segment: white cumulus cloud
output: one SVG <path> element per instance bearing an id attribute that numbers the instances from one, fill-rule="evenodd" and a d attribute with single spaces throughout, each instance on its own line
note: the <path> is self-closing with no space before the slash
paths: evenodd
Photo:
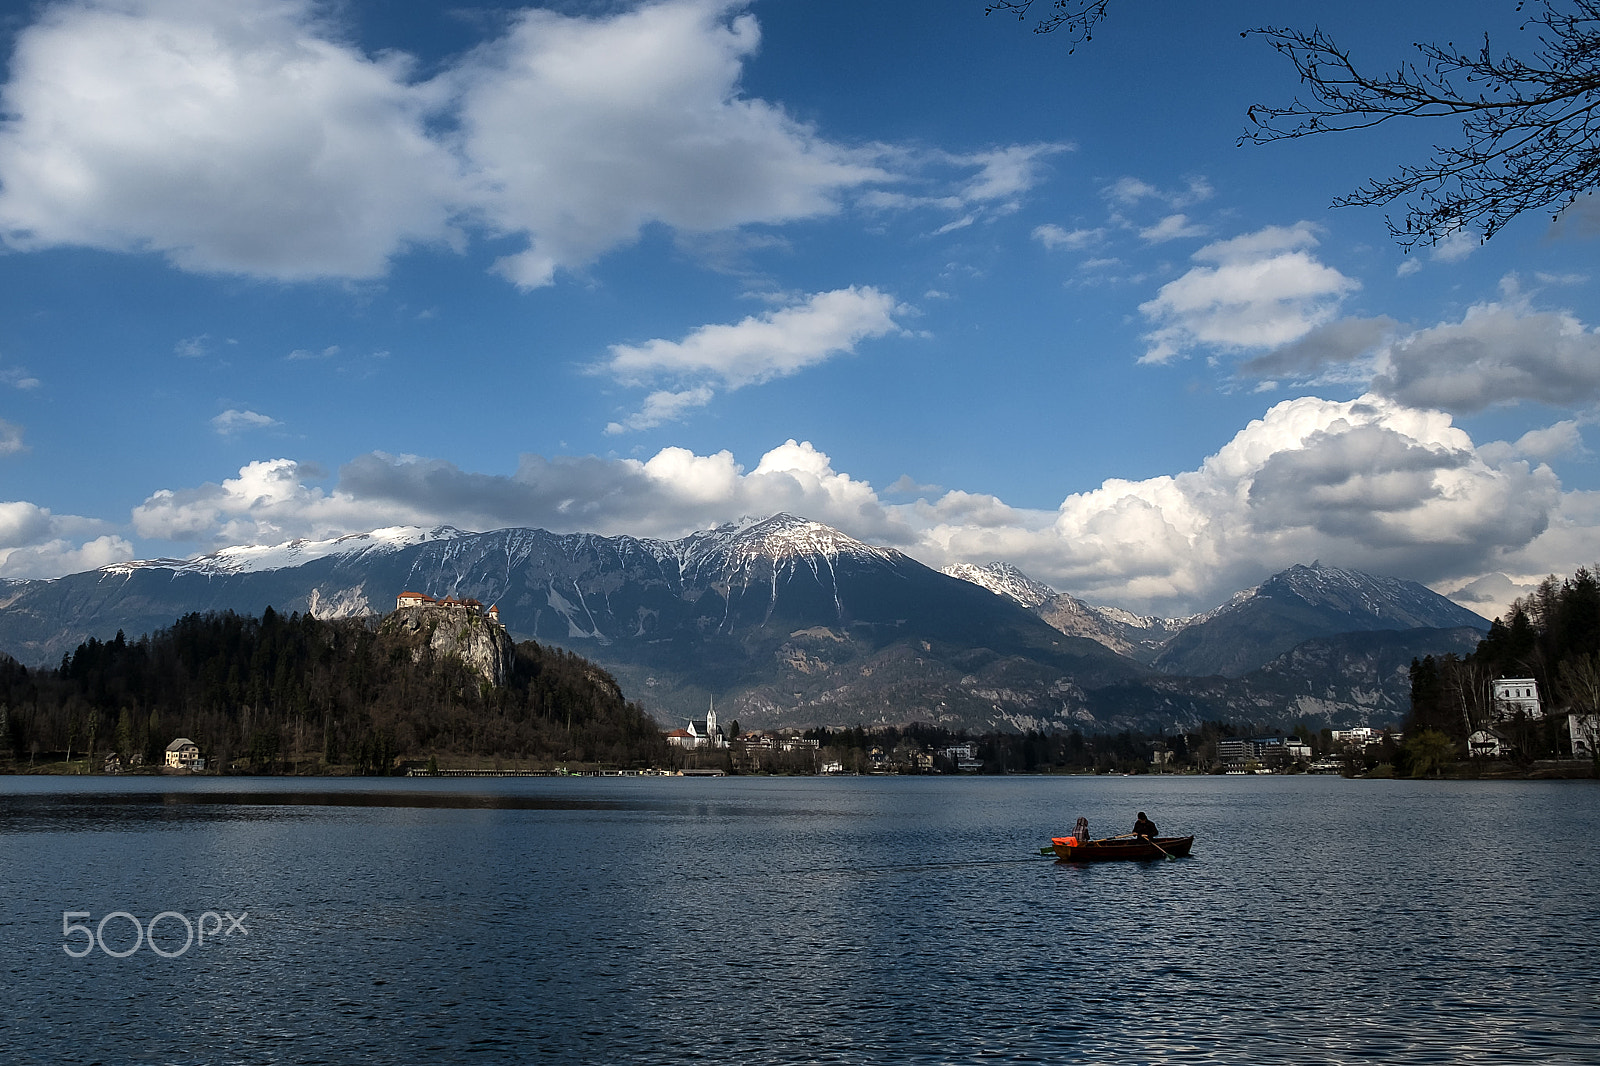
<path id="1" fill-rule="evenodd" d="M 1184 213 L 1176 213 L 1164 217 L 1155 224 L 1139 231 L 1139 237 L 1147 243 L 1154 244 L 1179 239 L 1201 237 L 1208 234 L 1209 228 L 1193 221 Z"/>
<path id="2" fill-rule="evenodd" d="M 1479 453 L 1487 459 L 1509 459 L 1522 458 L 1540 461 L 1548 461 L 1567 456 L 1585 456 L 1589 454 L 1584 444 L 1581 431 L 1576 420 L 1564 420 L 1549 426 L 1529 430 L 1513 442 L 1491 442 L 1480 447 Z"/>
<path id="3" fill-rule="evenodd" d="M 953 521 L 927 528 L 922 538 L 939 562 L 1004 560 L 1055 586 L 1093 600 L 1144 611 L 1179 613 L 1217 605 L 1227 595 L 1291 564 L 1313 559 L 1432 582 L 1477 576 L 1542 535 L 1563 500 L 1558 481 L 1547 467 L 1477 452 L 1469 438 L 1442 413 L 1414 410 L 1371 396 L 1342 403 L 1306 397 L 1277 404 L 1194 470 L 1138 481 L 1110 479 L 1094 490 L 1069 496 L 1052 519 L 1026 514 L 1008 527 Z"/>
<path id="4" fill-rule="evenodd" d="M 726 451 L 703 456 L 682 448 L 665 448 L 649 460 L 524 456 L 513 475 L 479 475 L 444 461 L 370 453 L 345 465 L 331 490 L 317 485 L 317 472 L 284 458 L 247 464 L 236 477 L 187 489 L 165 489 L 152 494 L 133 513 L 133 526 L 141 536 L 214 548 L 238 544 L 276 544 L 298 537 L 324 539 L 385 526 L 450 524 L 474 530 L 529 525 L 556 531 L 676 537 L 745 515 L 788 511 L 839 526 L 880 542 L 907 543 L 911 535 L 902 521 L 880 506 L 871 485 L 833 469 L 831 459 L 808 442 L 789 441 L 763 455 L 755 470 L 746 470 Z"/>
<path id="5" fill-rule="evenodd" d="M 24 501 L 0 502 L 0 578 L 20 579 L 56 577 L 62 574 L 94 569 L 111 563 L 126 561 L 133 557 L 133 546 L 123 537 L 104 532 L 105 523 L 75 516 L 53 514 L 49 509 Z"/>
<path id="6" fill-rule="evenodd" d="M 414 508 L 387 507 L 379 501 L 358 502 L 346 494 L 326 491 L 313 483 L 316 471 L 286 458 L 253 462 L 240 469 L 237 477 L 182 490 L 159 490 L 132 511 L 132 526 L 139 536 L 152 539 L 197 543 L 209 548 L 241 544 L 273 544 L 300 537 L 319 539 L 390 525 L 406 524 L 420 516 Z"/>
<path id="7" fill-rule="evenodd" d="M 759 25 L 743 0 L 666 0 L 581 16 L 532 7 L 511 14 L 494 36 L 423 79 L 413 58 L 395 50 L 369 55 L 316 0 L 57 0 L 18 33 L 0 106 L 0 239 L 15 251 L 70 246 L 163 254 L 180 269 L 288 280 L 378 277 L 394 257 L 419 244 L 460 249 L 475 235 L 521 245 L 498 262 L 499 271 L 520 287 L 544 286 L 661 224 L 687 240 L 833 214 L 871 189 L 885 194 L 868 205 L 905 208 L 937 203 L 1001 214 L 1040 179 L 1044 158 L 1068 145 L 1004 145 L 969 154 L 835 142 L 773 101 L 752 97 L 741 87 L 745 66 L 761 46 Z M 204 336 L 178 342 L 178 354 L 196 357 L 210 346 Z M 925 193 L 910 197 L 886 186 L 915 182 Z"/>
<path id="8" fill-rule="evenodd" d="M 503 259 L 501 270 L 521 287 L 548 285 L 556 268 L 587 263 L 612 246 L 632 240 L 646 223 L 659 222 L 685 231 L 708 231 L 812 217 L 835 211 L 841 191 L 887 177 L 871 160 L 831 143 L 772 103 L 740 94 L 741 66 L 760 46 L 756 20 L 725 0 L 681 0 L 644 6 L 607 17 L 569 17 L 536 8 L 519 13 L 506 36 L 476 51 L 459 72 L 461 139 L 482 193 L 482 208 L 490 223 L 501 232 L 527 234 L 528 249 Z"/>
<path id="9" fill-rule="evenodd" d="M 83 0 L 52 5 L 18 36 L 2 98 L 6 120 L 0 124 L 0 232 L 14 249 L 77 245 L 124 251 L 160 250 L 182 269 L 291 279 L 377 276 L 402 246 L 449 238 L 450 200 L 460 183 L 457 164 L 424 128 L 442 100 L 428 86 L 409 83 L 408 61 L 396 55 L 370 58 L 331 37 L 307 0 Z"/>
<path id="10" fill-rule="evenodd" d="M 923 487 L 911 502 L 900 502 L 915 483 L 905 476 L 883 491 L 835 466 L 829 455 L 808 442 L 787 440 L 747 469 L 725 450 L 704 456 L 683 448 L 666 447 L 647 460 L 524 455 L 511 475 L 476 474 L 441 460 L 370 453 L 345 464 L 333 487 L 322 487 L 318 473 L 285 459 L 251 463 L 221 483 L 156 492 L 133 513 L 140 535 L 212 548 L 334 536 L 389 525 L 446 523 L 473 530 L 532 525 L 557 531 L 676 537 L 743 516 L 788 511 L 836 526 L 863 540 L 900 547 L 929 565 L 1006 560 L 1038 579 L 1087 599 L 1143 612 L 1181 614 L 1216 606 L 1231 593 L 1290 565 L 1315 560 L 1457 588 L 1495 573 L 1567 572 L 1590 559 L 1600 534 L 1600 494 L 1566 493 L 1535 453 L 1571 442 L 1571 431 L 1557 426 L 1545 437 L 1479 447 L 1444 412 L 1413 409 L 1372 394 L 1343 403 L 1306 396 L 1276 404 L 1195 468 L 1142 480 L 1109 479 L 1093 490 L 1069 495 L 1055 511 L 1015 507 L 988 493 Z"/>
<path id="11" fill-rule="evenodd" d="M 677 383 L 679 389 L 657 391 L 647 399 L 645 408 L 624 422 L 612 424 L 611 431 L 648 428 L 679 417 L 684 411 L 710 402 L 715 388 L 734 389 L 788 376 L 840 354 L 852 352 L 860 341 L 897 331 L 895 314 L 900 310 L 893 297 L 872 287 L 852 287 L 815 294 L 792 306 L 747 317 L 738 323 L 702 325 L 677 342 L 658 338 L 640 345 L 612 345 L 608 359 L 599 368 L 626 385 L 640 386 L 663 380 Z"/>
<path id="12" fill-rule="evenodd" d="M 1229 350 L 1276 347 L 1296 340 L 1334 317 L 1343 298 L 1360 284 L 1318 261 L 1308 250 L 1317 244 L 1314 227 L 1305 222 L 1292 227 L 1273 227 L 1203 247 L 1192 257 L 1200 264 L 1162 287 L 1155 298 L 1140 305 L 1140 310 L 1157 328 L 1145 336 L 1149 346 L 1141 362 L 1164 363 L 1197 346 Z"/>
<path id="13" fill-rule="evenodd" d="M 664 423 L 681 421 L 691 410 L 708 405 L 715 398 L 716 392 L 708 385 L 699 385 L 679 391 L 660 390 L 651 393 L 647 396 L 641 409 L 620 422 L 607 423 L 604 432 L 610 435 L 653 428 Z"/>

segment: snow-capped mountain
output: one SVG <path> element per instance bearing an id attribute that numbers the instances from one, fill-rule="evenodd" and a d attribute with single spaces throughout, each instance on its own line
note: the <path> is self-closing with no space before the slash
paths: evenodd
<path id="1" fill-rule="evenodd" d="M 973 583 L 1014 600 L 1063 633 L 1093 640 L 1120 654 L 1144 661 L 1154 657 L 1168 638 L 1190 620 L 1137 615 L 1117 608 L 1093 605 L 1035 580 L 1010 564 L 996 562 L 982 565 L 956 564 L 943 568 L 942 573 Z"/>
<path id="2" fill-rule="evenodd" d="M 1007 596 L 1028 608 L 1034 608 L 1059 594 L 1049 586 L 1034 580 L 1012 565 L 1000 562 L 979 565 L 962 563 L 943 567 L 941 573 L 984 587 L 999 595 Z"/>
<path id="3" fill-rule="evenodd" d="M 707 699 L 748 726 L 933 722 L 969 729 L 1186 728 L 1207 719 L 1258 719 L 1299 706 L 1301 716 L 1342 725 L 1394 720 L 1405 712 L 1405 664 L 1417 649 L 1458 650 L 1477 630 L 1455 630 L 1446 638 L 1413 628 L 1403 639 L 1349 642 L 1351 631 L 1482 621 L 1416 585 L 1317 567 L 1289 570 L 1167 638 L 1164 621 L 1087 605 L 1004 567 L 982 568 L 985 586 L 936 572 L 895 550 L 868 545 L 819 523 L 783 514 L 703 531 L 672 541 L 519 528 L 476 534 L 453 529 L 386 529 L 334 540 L 226 550 L 189 561 L 153 560 L 43 581 L 0 583 L 0 649 L 27 664 L 52 663 L 85 639 L 151 633 L 194 611 L 296 612 L 332 617 L 384 614 L 405 590 L 493 603 L 512 636 L 567 648 L 610 670 L 628 695 L 665 722 L 702 713 Z M 1266 663 L 1307 638 L 1324 638 L 1241 680 L 1160 676 L 1144 665 L 1160 650 L 1159 669 L 1218 646 L 1254 661 L 1224 664 L 1238 674 Z M 1205 663 L 1196 673 L 1226 673 Z"/>
<path id="4" fill-rule="evenodd" d="M 948 566 L 944 572 L 1014 599 L 1063 633 L 1095 640 L 1113 651 L 1153 665 L 1164 673 L 1198 676 L 1217 674 L 1235 677 L 1264 666 L 1304 641 L 1355 632 L 1422 629 L 1487 629 L 1487 621 L 1418 583 L 1317 564 L 1293 566 L 1255 587 L 1239 591 L 1218 608 L 1186 618 L 1166 619 L 1092 605 L 1065 593 L 1058 593 L 1006 564 Z"/>
<path id="5" fill-rule="evenodd" d="M 762 721 L 850 723 L 918 718 L 979 723 L 1045 719 L 1077 710 L 1081 688 L 1139 677 L 1147 671 L 1090 641 L 1065 637 L 1013 602 L 944 576 L 891 549 L 870 546 L 818 523 L 782 514 L 691 534 L 674 541 L 515 529 L 473 534 L 454 530 L 391 530 L 331 542 L 223 552 L 187 562 L 151 561 L 29 584 L 0 611 L 0 648 L 27 663 L 52 662 L 85 638 L 151 632 L 192 611 L 301 612 L 330 617 L 387 613 L 401 590 L 494 603 L 511 635 L 566 647 L 612 670 L 628 694 L 667 719 L 701 712 L 710 693 L 730 716 Z"/>
<path id="6" fill-rule="evenodd" d="M 1253 588 L 1234 595 L 1225 605 L 1182 628 L 1162 649 L 1152 663 L 1165 673 L 1192 675 L 1220 674 L 1235 677 L 1261 667 L 1304 641 L 1348 633 L 1395 630 L 1468 628 L 1486 632 L 1489 622 L 1419 583 L 1314 563 L 1290 567 Z"/>
<path id="7" fill-rule="evenodd" d="M 683 578 L 690 586 L 722 583 L 743 588 L 758 584 L 775 585 L 795 579 L 801 569 L 808 572 L 810 579 L 833 590 L 837 609 L 844 611 L 838 593 L 838 572 L 840 565 L 870 569 L 877 567 L 897 568 L 912 561 L 900 552 L 870 546 L 821 523 L 781 513 L 768 518 L 721 526 L 674 542 L 656 542 L 679 559 Z"/>
<path id="8" fill-rule="evenodd" d="M 429 529 L 420 527 L 391 527 L 319 541 L 296 539 L 278 545 L 228 547 L 213 553 L 186 560 L 163 559 L 113 564 L 102 569 L 103 574 L 130 573 L 137 569 L 155 569 L 212 576 L 263 572 L 294 567 L 333 556 L 358 555 L 370 552 L 394 552 L 414 545 L 464 536 L 462 531 L 446 525 Z"/>

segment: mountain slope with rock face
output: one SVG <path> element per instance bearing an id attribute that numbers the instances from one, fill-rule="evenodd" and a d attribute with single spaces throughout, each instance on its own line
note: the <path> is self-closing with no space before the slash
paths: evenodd
<path id="1" fill-rule="evenodd" d="M 611 672 L 626 692 L 665 724 L 702 716 L 712 698 L 722 718 L 748 727 L 899 724 L 920 720 L 968 730 L 1188 728 L 1208 719 L 1293 720 L 1305 715 L 1341 725 L 1396 720 L 1407 696 L 1394 661 L 1338 649 L 1280 659 L 1305 641 L 1435 619 L 1469 630 L 1476 619 L 1419 586 L 1312 568 L 1286 572 L 1162 641 L 1167 622 L 1085 604 L 1009 570 L 992 570 L 985 586 L 939 573 L 892 549 L 869 546 L 820 524 L 784 514 L 705 530 L 675 541 L 516 529 L 471 534 L 452 529 L 387 530 L 326 542 L 228 550 L 197 559 L 126 564 L 47 581 L 0 585 L 0 649 L 28 664 L 52 664 L 86 638 L 151 632 L 190 612 L 275 610 L 335 618 L 388 613 L 402 590 L 493 604 L 511 636 L 569 649 Z M 1181 651 L 1198 661 L 1214 646 L 1233 652 L 1235 678 L 1163 676 L 1137 661 L 1155 659 L 1170 676 Z M 1397 635 L 1378 642 L 1386 648 L 1446 648 Z"/>
<path id="2" fill-rule="evenodd" d="M 1234 678 L 1261 667 L 1305 641 L 1355 632 L 1469 628 L 1487 632 L 1488 621 L 1416 582 L 1370 575 L 1363 572 L 1314 564 L 1290 567 L 1253 589 L 1237 595 L 1228 604 L 1177 633 L 1152 661 L 1164 673 L 1191 676 L 1218 674 Z"/>
<path id="3" fill-rule="evenodd" d="M 1035 580 L 1009 564 L 995 562 L 983 565 L 959 564 L 946 567 L 942 572 L 988 589 L 996 594 L 1011 598 L 1063 633 L 1094 640 L 1116 652 L 1146 663 L 1157 654 L 1165 641 L 1190 620 L 1139 616 L 1120 609 L 1093 605 Z"/>
<path id="4" fill-rule="evenodd" d="M 1418 583 L 1316 564 L 1291 566 L 1254 588 L 1239 592 L 1220 608 L 1185 620 L 1135 616 L 1113 608 L 1097 607 L 1055 591 L 1002 564 L 946 570 L 1018 601 L 1060 631 L 1096 640 L 1111 649 L 1173 675 L 1239 677 L 1266 666 L 1304 642 L 1366 632 L 1443 631 L 1464 630 L 1487 631 L 1488 621 Z"/>
<path id="5" fill-rule="evenodd" d="M 1059 595 L 1056 590 L 1031 578 L 1015 567 L 1005 563 L 995 562 L 983 565 L 965 564 L 955 564 L 942 568 L 942 573 L 986 588 L 998 595 L 1008 596 L 1023 606 L 1031 609 Z"/>
<path id="6" fill-rule="evenodd" d="M 339 551 L 316 545 L 119 566 L 30 585 L 0 615 L 0 647 L 25 662 L 50 662 L 88 636 L 149 632 L 190 611 L 301 612 L 328 618 L 387 612 L 401 590 L 494 603 L 511 635 L 569 648 L 613 671 L 628 693 L 665 721 L 701 715 L 713 694 L 724 716 L 774 724 L 897 722 L 919 718 L 975 728 L 1001 727 L 1013 720 L 1069 722 L 1084 688 L 1143 675 L 1145 669 L 1089 640 L 1065 636 L 1012 602 L 936 572 L 895 550 L 871 547 L 818 523 L 780 514 L 667 541 L 515 529 L 473 535 L 446 530 L 353 539 Z"/>

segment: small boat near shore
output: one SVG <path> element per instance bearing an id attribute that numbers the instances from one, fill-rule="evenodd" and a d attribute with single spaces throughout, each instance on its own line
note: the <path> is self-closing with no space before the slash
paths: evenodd
<path id="1" fill-rule="evenodd" d="M 1137 837 L 1130 835 L 1081 842 L 1077 837 L 1052 838 L 1050 849 L 1041 849 L 1042 854 L 1053 850 L 1060 862 L 1133 861 L 1188 857 L 1194 840 L 1194 836 L 1174 837 Z"/>

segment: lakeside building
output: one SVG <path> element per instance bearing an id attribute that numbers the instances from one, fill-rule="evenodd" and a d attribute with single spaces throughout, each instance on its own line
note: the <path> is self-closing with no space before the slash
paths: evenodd
<path id="1" fill-rule="evenodd" d="M 204 764 L 200 757 L 198 745 L 189 738 L 181 737 L 173 740 L 165 749 L 165 766 L 169 768 L 194 770 L 203 769 Z"/>
<path id="2" fill-rule="evenodd" d="M 805 738 L 785 731 L 756 731 L 740 734 L 735 742 L 748 750 L 788 753 L 806 750 L 816 751 L 820 746 L 820 740 Z"/>
<path id="3" fill-rule="evenodd" d="M 975 772 L 981 770 L 984 764 L 982 760 L 977 757 L 977 745 L 969 742 L 945 747 L 939 751 L 939 755 L 953 764 L 956 772 Z"/>
<path id="4" fill-rule="evenodd" d="M 1491 705 L 1497 720 L 1505 720 L 1522 715 L 1529 719 L 1539 719 L 1544 717 L 1536 680 L 1532 678 L 1501 678 L 1493 681 L 1491 691 Z"/>
<path id="5" fill-rule="evenodd" d="M 1593 758 L 1600 754 L 1600 714 L 1592 713 L 1586 714 L 1572 713 L 1567 716 L 1572 755 L 1576 758 Z"/>
<path id="6" fill-rule="evenodd" d="M 686 728 L 672 730 L 665 736 L 669 745 L 689 749 L 725 749 L 728 745 L 727 739 L 718 725 L 713 701 L 708 711 L 707 717 L 702 720 L 689 720 Z"/>
<path id="7" fill-rule="evenodd" d="M 1349 729 L 1331 731 L 1331 737 L 1334 744 L 1359 748 L 1380 738 L 1382 731 L 1369 727 L 1354 727 Z"/>
<path id="8" fill-rule="evenodd" d="M 1471 733 L 1467 740 L 1467 750 L 1469 757 L 1487 757 L 1496 758 L 1514 753 L 1515 747 L 1505 734 L 1490 726 Z"/>
<path id="9" fill-rule="evenodd" d="M 728 738 L 727 744 L 737 769 L 754 772 L 774 769 L 784 772 L 816 772 L 820 741 L 814 738 L 805 738 L 792 730 L 740 732 Z"/>
<path id="10" fill-rule="evenodd" d="M 1292 762 L 1309 760 L 1312 754 L 1310 746 L 1296 735 L 1246 738 L 1231 737 L 1218 740 L 1218 758 L 1225 768 L 1232 770 L 1242 770 L 1248 764 L 1253 762 L 1270 769 L 1275 769 Z"/>
<path id="11" fill-rule="evenodd" d="M 438 598 L 407 590 L 398 594 L 396 601 L 396 610 L 425 606 L 439 607 L 472 612 L 486 618 L 497 625 L 502 625 L 497 605 L 491 605 L 486 609 L 480 601 L 471 598 L 459 599 L 449 596 Z"/>

